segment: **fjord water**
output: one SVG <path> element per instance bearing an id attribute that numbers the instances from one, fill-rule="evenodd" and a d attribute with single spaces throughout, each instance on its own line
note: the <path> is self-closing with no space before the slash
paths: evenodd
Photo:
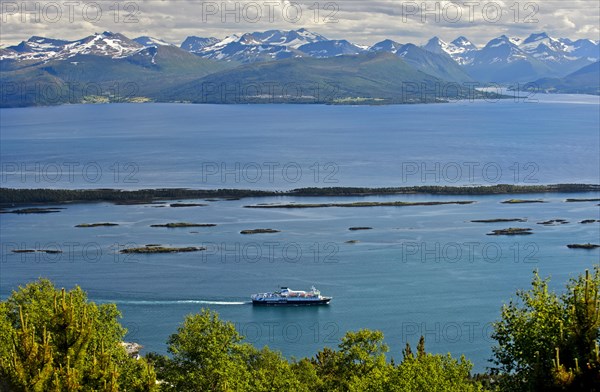
<path id="1" fill-rule="evenodd" d="M 564 282 L 600 260 L 600 250 L 568 250 L 567 243 L 600 242 L 600 223 L 580 224 L 584 219 L 600 219 L 598 202 L 565 203 L 566 198 L 598 198 L 597 193 L 481 196 L 435 196 L 419 195 L 324 198 L 269 197 L 237 200 L 197 201 L 207 206 L 178 208 L 162 205 L 116 205 L 105 203 L 64 205 L 60 213 L 33 215 L 1 214 L 0 295 L 4 298 L 19 285 L 44 275 L 61 286 L 81 285 L 95 302 L 116 302 L 123 313 L 129 339 L 144 344 L 146 351 L 166 352 L 165 341 L 187 314 L 209 307 L 233 322 L 256 346 L 269 345 L 289 356 L 310 356 L 323 346 L 334 346 L 345 331 L 366 328 L 381 329 L 396 358 L 407 341 L 414 344 L 423 333 L 430 351 L 466 355 L 482 371 L 491 353 L 490 322 L 498 318 L 501 304 L 530 282 L 533 268 L 552 278 L 552 288 L 560 289 Z M 73 106 L 2 110 L 1 148 L 3 171 L 2 187 L 143 188 L 163 187 L 288 189 L 303 186 L 398 186 L 423 184 L 421 173 L 406 173 L 426 162 L 426 183 L 442 185 L 512 183 L 599 183 L 599 107 L 597 97 L 551 96 L 533 105 L 513 102 L 367 107 L 272 105 L 250 106 L 140 105 Z M 255 308 L 248 304 L 249 294 L 286 285 L 296 289 L 309 289 L 312 284 L 334 298 L 330 306 L 311 308 Z M 476 201 L 468 205 L 354 208 L 286 209 L 248 209 L 243 206 L 264 203 L 311 203 L 367 201 Z M 121 255 L 120 248 L 146 244 L 207 247 L 205 252 L 164 255 Z M 458 181 L 431 170 L 438 161 L 441 168 L 469 162 L 502 169 L 502 180 L 477 169 L 471 177 L 465 170 Z M 65 163 L 104 170 L 95 183 L 78 171 L 51 182 L 50 171 Z M 263 163 L 298 164 L 304 172 L 300 179 L 275 171 L 270 179 Z M 486 236 L 492 230 L 514 226 L 533 228 L 534 235 L 518 237 Z M 215 227 L 168 229 L 149 226 L 169 222 L 215 223 Z M 236 163 L 262 165 L 264 177 L 252 183 L 251 171 L 235 174 Z M 109 167 L 134 162 L 133 182 L 126 181 Z M 62 254 L 13 254 L 11 249 L 61 249 Z M 473 219 L 526 218 L 525 223 L 471 223 Z M 243 236 L 241 229 L 274 228 L 281 233 Z M 512 198 L 544 199 L 542 204 L 501 204 Z M 115 222 L 117 227 L 75 228 L 78 223 Z M 548 226 L 536 223 L 559 218 L 570 223 Z M 373 230 L 349 231 L 352 226 L 369 226 Z M 229 174 L 213 173 L 224 164 Z M 19 164 L 26 164 L 29 172 L 19 173 Z M 310 166 L 319 163 L 319 178 Z M 510 167 L 516 162 L 521 169 L 518 174 Z M 36 163 L 48 172 L 36 173 Z M 328 174 L 336 183 L 323 181 Z M 335 170 L 323 166 L 333 162 Z"/>
<path id="2" fill-rule="evenodd" d="M 234 105 L 230 106 L 161 104 L 84 105 L 2 110 L 2 186 L 27 187 L 95 188 L 99 187 L 136 188 L 173 187 L 286 189 L 309 186 L 391 186 L 433 184 L 446 185 L 512 183 L 596 183 L 600 175 L 598 149 L 598 97 L 560 95 L 535 97 L 537 103 L 508 101 L 488 102 L 460 102 L 451 104 L 362 107 L 307 105 Z"/>

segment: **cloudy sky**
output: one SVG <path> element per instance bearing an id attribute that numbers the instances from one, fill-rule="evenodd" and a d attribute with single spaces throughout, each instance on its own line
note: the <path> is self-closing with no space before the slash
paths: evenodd
<path id="1" fill-rule="evenodd" d="M 600 5 L 596 0 L 544 1 L 469 0 L 461 1 L 340 0 L 336 1 L 283 1 L 279 0 L 237 1 L 225 0 L 213 1 L 162 0 L 108 1 L 68 0 L 46 1 L 0 0 L 1 23 L 0 28 L 0 44 L 5 46 L 17 43 L 34 35 L 67 39 L 78 39 L 96 32 L 109 31 L 120 32 L 131 38 L 147 34 L 177 44 L 190 35 L 223 38 L 230 34 L 275 29 L 298 29 L 303 27 L 334 39 L 346 38 L 358 44 L 369 45 L 386 38 L 393 39 L 402 43 L 410 42 L 422 44 L 435 35 L 449 42 L 462 34 L 477 44 L 484 44 L 492 38 L 502 35 L 525 37 L 532 33 L 544 31 L 556 37 L 600 39 Z"/>

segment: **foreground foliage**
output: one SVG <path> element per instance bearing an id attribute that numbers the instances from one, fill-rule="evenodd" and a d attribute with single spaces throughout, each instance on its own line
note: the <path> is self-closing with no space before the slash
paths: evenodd
<path id="1" fill-rule="evenodd" d="M 599 350 L 600 336 L 600 267 L 597 265 L 592 275 L 588 272 L 568 282 L 566 292 L 560 295 L 548 290 L 548 279 L 543 279 L 535 272 L 531 290 L 517 292 L 517 301 L 511 301 L 502 308 L 502 319 L 496 323 L 493 337 L 498 343 L 493 349 L 494 357 L 493 361 L 497 367 L 493 371 L 500 376 L 502 391 L 600 391 L 600 354 Z"/>
<path id="2" fill-rule="evenodd" d="M 380 331 L 363 330 L 346 333 L 336 350 L 324 347 L 314 358 L 289 362 L 278 353 L 266 348 L 259 350 L 244 342 L 232 323 L 220 320 L 216 313 L 205 310 L 200 314 L 188 316 L 178 330 L 169 340 L 170 357 L 151 354 L 149 359 L 154 362 L 165 391 L 270 391 L 279 390 L 302 391 L 465 391 L 482 391 L 481 385 L 470 378 L 471 363 L 462 358 L 458 361 L 449 356 L 425 354 L 423 338 L 416 356 L 405 354 L 403 361 L 398 366 L 386 361 L 385 354 L 388 348 Z"/>
<path id="3" fill-rule="evenodd" d="M 85 293 L 77 286 L 72 291 L 57 290 L 50 281 L 43 279 L 21 288 L 0 304 L 0 391 L 276 391 L 392 392 L 407 391 L 431 392 L 466 391 L 600 391 L 600 265 L 595 270 L 570 280 L 563 294 L 549 291 L 547 280 L 534 273 L 531 289 L 517 292 L 517 298 L 503 307 L 501 317 L 494 325 L 493 369 L 488 373 L 471 376 L 472 364 L 463 357 L 426 353 L 423 336 L 414 351 L 408 342 L 398 363 L 395 359 L 400 355 L 390 355 L 382 332 L 369 330 L 347 332 L 336 348 L 325 347 L 313 357 L 290 361 L 267 347 L 259 349 L 245 342 L 232 323 L 220 319 L 217 313 L 206 310 L 187 317 L 168 341 L 169 356 L 152 353 L 141 359 L 130 358 L 121 343 L 126 331 L 119 323 L 120 314 L 114 304 L 97 305 L 88 301 Z"/>
<path id="4" fill-rule="evenodd" d="M 0 389 L 10 391 L 116 391 L 120 390 L 137 391 L 147 391 L 156 390 L 154 369 L 143 360 L 136 360 L 129 357 L 121 342 L 126 330 L 117 322 L 121 315 L 114 304 L 97 305 L 88 301 L 85 293 L 78 286 L 68 292 L 56 289 L 50 281 L 43 279 L 21 288 L 0 304 Z"/>

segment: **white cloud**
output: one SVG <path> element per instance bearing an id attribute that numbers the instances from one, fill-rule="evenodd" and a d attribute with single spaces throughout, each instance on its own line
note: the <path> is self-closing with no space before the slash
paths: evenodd
<path id="1" fill-rule="evenodd" d="M 523 37 L 533 32 L 547 31 L 552 36 L 598 39 L 600 14 L 599 2 L 583 0 L 531 2 L 505 1 L 426 1 L 426 11 L 418 10 L 422 1 L 377 0 L 371 1 L 265 0 L 247 1 L 221 0 L 213 2 L 208 1 L 156 0 L 114 1 L 63 0 L 53 1 L 12 1 L 0 0 L 1 11 L 0 44 L 13 44 L 34 35 L 77 40 L 92 33 L 107 30 L 120 32 L 132 38 L 142 35 L 151 35 L 178 44 L 188 35 L 225 37 L 229 34 L 274 29 L 296 29 L 304 27 L 332 38 L 346 38 L 361 44 L 371 44 L 386 38 L 404 42 L 423 43 L 435 35 L 449 41 L 462 34 L 480 45 L 501 34 Z M 40 23 L 30 23 L 36 16 Z"/>

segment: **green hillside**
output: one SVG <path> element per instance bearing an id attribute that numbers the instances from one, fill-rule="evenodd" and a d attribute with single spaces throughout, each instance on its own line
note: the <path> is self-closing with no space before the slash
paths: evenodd
<path id="1" fill-rule="evenodd" d="M 539 91 L 554 93 L 585 94 L 600 95 L 600 62 L 596 62 L 582 68 L 575 72 L 568 75 L 563 78 L 544 78 L 533 82 L 533 86 Z"/>
<path id="2" fill-rule="evenodd" d="M 449 83 L 433 76 L 417 70 L 395 55 L 387 53 L 369 53 L 352 56 L 341 56 L 321 59 L 309 58 L 298 58 L 265 63 L 256 63 L 241 66 L 231 70 L 219 72 L 169 90 L 165 89 L 163 100 L 170 101 L 177 99 L 198 103 L 250 103 L 265 102 L 332 103 L 391 103 L 436 102 L 456 97 L 457 88 L 447 88 Z"/>

